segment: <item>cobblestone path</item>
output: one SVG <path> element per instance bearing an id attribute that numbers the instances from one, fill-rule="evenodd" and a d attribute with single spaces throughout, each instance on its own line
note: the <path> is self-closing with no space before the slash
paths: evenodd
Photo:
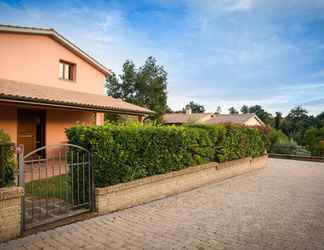
<path id="1" fill-rule="evenodd" d="M 269 159 L 267 168 L 251 173 L 199 188 L 191 191 L 136 207 L 65 226 L 8 242 L 0 245 L 0 249 L 120 249 L 269 249 L 324 249 L 324 163 L 305 162 L 289 160 Z"/>

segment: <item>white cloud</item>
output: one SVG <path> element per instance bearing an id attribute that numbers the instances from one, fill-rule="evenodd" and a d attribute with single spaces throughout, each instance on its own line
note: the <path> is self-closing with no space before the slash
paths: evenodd
<path id="1" fill-rule="evenodd" d="M 219 104 L 226 110 L 232 106 L 239 108 L 244 104 L 249 105 L 262 104 L 266 109 L 277 111 L 286 111 L 292 107 L 307 100 L 319 99 L 324 86 L 320 78 L 324 76 L 322 70 L 306 77 L 301 71 L 314 62 L 314 55 L 319 56 L 324 48 L 315 40 L 307 51 L 301 41 L 290 41 L 285 38 L 286 31 L 291 32 L 286 26 L 273 24 L 273 19 L 254 10 L 266 6 L 265 10 L 280 16 L 282 12 L 273 10 L 286 5 L 295 6 L 303 3 L 306 7 L 306 0 L 295 1 L 263 0 L 182 0 L 185 10 L 183 16 L 171 18 L 165 12 L 171 4 L 178 8 L 181 1 L 157 0 L 164 6 L 158 15 L 167 15 L 163 24 L 167 23 L 167 28 L 156 23 L 145 23 L 146 15 L 150 21 L 157 16 L 147 11 L 143 13 L 135 13 L 143 23 L 129 24 L 129 15 L 135 15 L 125 8 L 102 1 L 100 6 L 75 1 L 70 7 L 60 8 L 66 10 L 58 13 L 54 7 L 43 9 L 35 7 L 26 0 L 23 9 L 13 8 L 0 2 L 0 22 L 54 28 L 118 74 L 125 59 L 132 59 L 138 65 L 142 64 L 147 56 L 155 56 L 160 64 L 164 65 L 169 74 L 169 105 L 174 109 L 180 109 L 191 100 L 204 104 L 209 111 L 214 111 Z M 303 28 L 302 23 L 297 22 L 299 29 L 293 33 L 300 33 Z M 316 0 L 307 0 L 311 2 L 321 4 Z"/>
<path id="2" fill-rule="evenodd" d="M 252 5 L 253 0 L 234 0 L 233 2 L 232 0 L 232 5 L 230 5 L 227 9 L 231 11 L 245 11 L 250 9 Z"/>

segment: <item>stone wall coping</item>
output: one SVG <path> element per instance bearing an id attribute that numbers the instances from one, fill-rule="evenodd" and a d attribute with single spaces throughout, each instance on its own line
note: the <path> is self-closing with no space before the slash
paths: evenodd
<path id="1" fill-rule="evenodd" d="M 21 187 L 14 186 L 12 187 L 8 187 L 0 188 L 0 201 L 22 197 L 24 194 L 24 189 Z"/>
<path id="2" fill-rule="evenodd" d="M 220 163 L 216 162 L 210 162 L 206 164 L 188 167 L 177 171 L 173 171 L 165 174 L 158 175 L 146 177 L 132 181 L 118 184 L 106 187 L 102 187 L 96 188 L 96 195 L 104 195 L 106 194 L 124 190 L 131 189 L 131 188 L 149 184 L 155 182 L 162 181 L 174 177 L 194 173 L 208 169 L 213 168 L 217 170 L 233 167 L 239 164 L 250 163 L 252 160 L 251 156 L 246 158 L 234 160 Z M 262 156 L 255 159 L 263 158 L 265 156 Z"/>
<path id="3" fill-rule="evenodd" d="M 217 170 L 220 170 L 226 168 L 232 167 L 238 164 L 249 163 L 250 163 L 252 159 L 251 157 L 247 157 L 247 158 L 240 159 L 228 161 L 222 162 L 217 165 Z"/>

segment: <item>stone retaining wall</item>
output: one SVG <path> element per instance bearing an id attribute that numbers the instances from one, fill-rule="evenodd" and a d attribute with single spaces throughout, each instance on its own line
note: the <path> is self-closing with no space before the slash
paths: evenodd
<path id="1" fill-rule="evenodd" d="M 134 206 L 175 194 L 193 189 L 209 183 L 219 181 L 264 167 L 268 156 L 263 156 L 254 159 L 248 158 L 221 163 L 214 162 L 202 165 L 187 168 L 182 170 L 160 175 L 140 179 L 130 182 L 102 188 L 96 188 L 96 208 L 99 213 L 106 213 Z"/>
<path id="2" fill-rule="evenodd" d="M 297 155 L 281 154 L 277 154 L 271 153 L 270 152 L 269 157 L 273 158 L 284 159 L 298 160 L 303 161 L 324 162 L 324 157 L 318 156 L 301 156 Z"/>
<path id="3" fill-rule="evenodd" d="M 15 238 L 19 236 L 21 232 L 21 202 L 23 194 L 23 189 L 20 187 L 9 187 L 5 188 L 0 188 L 0 242 Z"/>

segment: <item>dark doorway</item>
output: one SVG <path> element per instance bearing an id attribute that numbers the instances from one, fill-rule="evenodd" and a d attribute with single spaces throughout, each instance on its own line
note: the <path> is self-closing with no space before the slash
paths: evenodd
<path id="1" fill-rule="evenodd" d="M 18 109 L 18 123 L 17 144 L 24 144 L 24 150 L 25 154 L 30 152 L 45 145 L 45 119 L 46 111 L 32 110 Z"/>

